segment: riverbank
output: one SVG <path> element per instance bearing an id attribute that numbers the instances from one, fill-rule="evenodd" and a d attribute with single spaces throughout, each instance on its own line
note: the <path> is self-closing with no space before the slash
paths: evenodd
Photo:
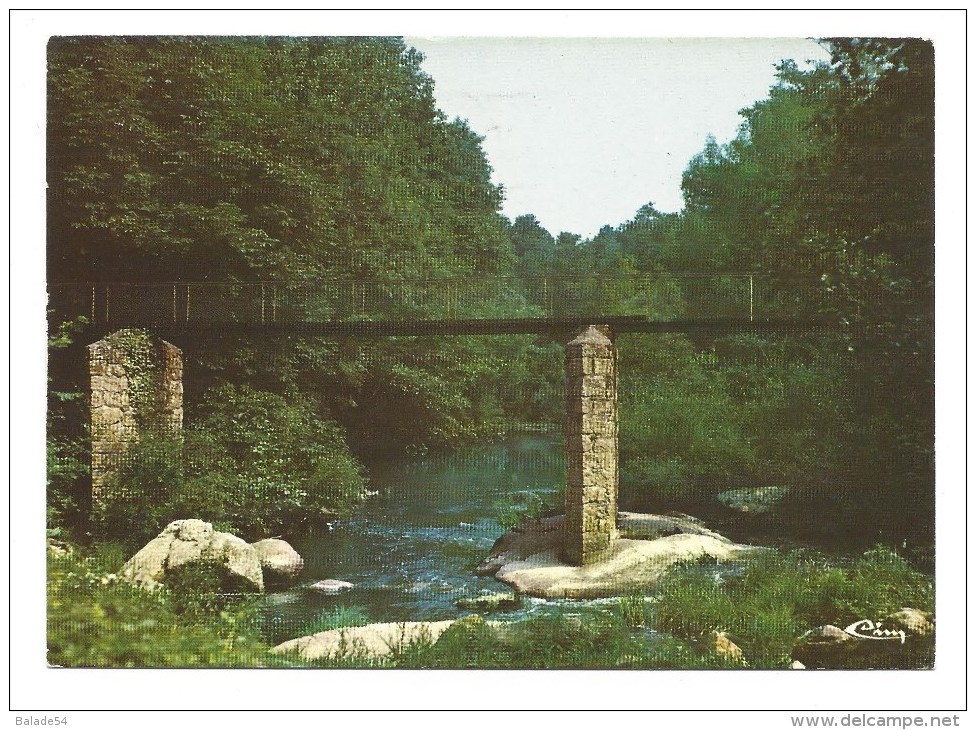
<path id="1" fill-rule="evenodd" d="M 441 668 L 787 668 L 793 664 L 802 645 L 807 656 L 845 667 L 924 668 L 932 666 L 934 586 L 889 549 L 878 548 L 839 564 L 818 554 L 769 551 L 731 571 L 712 563 L 691 562 L 672 567 L 654 589 L 645 593 L 598 601 L 530 600 L 521 616 L 506 611 L 482 616 L 465 611 L 456 620 L 385 622 L 379 628 L 363 614 L 334 614 L 335 624 L 324 631 L 296 635 L 273 650 L 263 615 L 254 600 L 220 593 L 201 581 L 186 581 L 151 592 L 122 580 L 117 571 L 125 555 L 107 545 L 92 553 L 67 544 L 49 548 L 48 621 L 48 660 L 51 665 L 83 667 L 278 667 L 283 666 Z M 859 647 L 880 643 L 851 635 L 850 627 L 873 615 L 901 621 L 880 630 L 906 630 L 908 642 L 888 641 L 884 653 L 865 653 Z"/>

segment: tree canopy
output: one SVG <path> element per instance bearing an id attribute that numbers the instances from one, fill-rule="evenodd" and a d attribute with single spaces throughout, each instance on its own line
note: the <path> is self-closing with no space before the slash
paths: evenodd
<path id="1" fill-rule="evenodd" d="M 768 97 L 742 110 L 739 133 L 725 145 L 709 137 L 683 173 L 684 211 L 662 214 L 649 201 L 627 222 L 605 226 L 590 240 L 569 232 L 549 233 L 531 213 L 509 222 L 499 213 L 503 197 L 475 132 L 439 111 L 420 54 L 396 38 L 71 37 L 51 39 L 48 52 L 49 281 L 392 282 L 427 279 L 426 291 L 445 294 L 447 280 L 481 281 L 498 274 L 514 283 L 451 305 L 458 316 L 554 315 L 596 300 L 607 315 L 639 305 L 664 317 L 686 315 L 697 302 L 717 306 L 751 274 L 761 275 L 832 325 L 827 334 L 621 339 L 622 376 L 624 476 L 643 490 L 717 489 L 730 483 L 788 482 L 840 504 L 859 526 L 898 511 L 896 534 L 914 520 L 929 530 L 932 516 L 934 403 L 934 57 L 932 44 L 916 39 L 826 39 L 832 60 L 806 69 L 784 60 Z M 237 336 L 194 349 L 189 418 L 230 435 L 235 411 L 213 395 L 276 407 L 290 404 L 278 430 L 315 423 L 334 445 L 422 447 L 495 434 L 508 423 L 559 420 L 560 344 L 532 338 L 367 341 L 283 338 L 273 344 Z M 418 313 L 436 313 L 444 297 L 417 298 Z M 251 438 L 239 434 L 213 448 L 228 455 Z"/>
<path id="2" fill-rule="evenodd" d="M 49 93 L 50 279 L 55 280 L 182 280 L 201 277 L 220 281 L 365 276 L 381 278 L 493 270 L 508 263 L 504 220 L 498 214 L 502 191 L 490 183 L 490 170 L 476 134 L 461 120 L 448 121 L 434 104 L 431 79 L 420 70 L 421 55 L 393 38 L 53 38 L 49 50 Z"/>
<path id="3" fill-rule="evenodd" d="M 605 227 L 589 241 L 560 235 L 549 272 L 631 273 L 643 277 L 643 294 L 652 313 L 679 316 L 696 302 L 722 301 L 723 287 L 739 286 L 731 273 L 760 275 L 773 283 L 781 304 L 796 314 L 829 322 L 829 332 L 780 338 L 741 336 L 698 342 L 688 351 L 672 340 L 642 338 L 639 346 L 620 341 L 625 401 L 621 444 L 632 460 L 626 476 L 649 489 L 654 483 L 670 495 L 695 485 L 784 480 L 837 504 L 868 533 L 883 531 L 931 535 L 934 500 L 934 72 L 932 44 L 920 39 L 824 39 L 832 60 L 803 69 L 790 60 L 782 62 L 768 96 L 743 110 L 737 137 L 721 145 L 712 136 L 689 162 L 683 177 L 684 211 L 665 215 L 647 203 L 627 223 Z M 667 352 L 676 360 L 666 367 Z"/>

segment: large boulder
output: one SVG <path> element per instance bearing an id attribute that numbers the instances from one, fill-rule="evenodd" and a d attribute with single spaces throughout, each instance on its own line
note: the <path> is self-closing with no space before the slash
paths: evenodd
<path id="1" fill-rule="evenodd" d="M 560 544 L 565 516 L 561 515 L 554 517 L 530 519 L 518 525 L 497 539 L 493 546 L 489 555 L 474 569 L 477 576 L 494 576 L 505 565 L 525 559 L 532 555 L 552 549 Z"/>
<path id="2" fill-rule="evenodd" d="M 736 544 L 685 516 L 664 516 L 621 513 L 618 528 L 622 536 L 604 561 L 584 566 L 573 566 L 563 563 L 560 557 L 564 516 L 531 520 L 515 528 L 498 539 L 489 555 L 476 569 L 478 575 L 492 575 L 518 592 L 535 597 L 584 599 L 626 595 L 651 589 L 671 567 L 679 563 L 704 559 L 722 562 L 743 559 L 757 551 L 755 547 Z"/>
<path id="3" fill-rule="evenodd" d="M 823 625 L 805 632 L 799 639 L 793 649 L 791 659 L 804 667 L 823 668 L 829 665 L 841 666 L 848 657 L 853 655 L 857 639 L 836 626 L 830 625 Z"/>
<path id="4" fill-rule="evenodd" d="M 257 553 L 263 569 L 266 583 L 285 583 L 291 581 L 300 573 L 304 566 L 304 562 L 300 554 L 286 541 L 276 538 L 269 538 L 251 544 Z"/>
<path id="5" fill-rule="evenodd" d="M 259 592 L 264 590 L 263 572 L 260 559 L 256 550 L 244 540 L 231 534 L 214 530 L 212 524 L 196 519 L 173 521 L 155 538 L 134 555 L 121 569 L 120 575 L 125 579 L 148 588 L 155 588 L 166 582 L 167 575 L 192 563 L 219 565 L 227 584 L 244 589 Z"/>

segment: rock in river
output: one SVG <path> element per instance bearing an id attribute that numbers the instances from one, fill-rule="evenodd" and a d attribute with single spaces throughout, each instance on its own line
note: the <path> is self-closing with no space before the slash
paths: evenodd
<path id="1" fill-rule="evenodd" d="M 335 594 L 355 587 L 351 583 L 344 581 L 333 579 L 324 579 L 309 586 L 309 590 L 325 594 Z"/>
<path id="2" fill-rule="evenodd" d="M 772 511 L 778 507 L 788 494 L 787 488 L 779 486 L 762 487 L 739 489 L 725 491 L 715 495 L 718 500 L 731 509 L 746 514 L 762 514 Z"/>
<path id="3" fill-rule="evenodd" d="M 383 661 L 400 649 L 420 641 L 435 642 L 454 621 L 446 620 L 433 622 L 414 622 L 384 623 L 330 630 L 287 641 L 270 650 L 277 654 L 293 655 L 298 659 L 308 661 L 326 657 L 371 659 Z"/>
<path id="4" fill-rule="evenodd" d="M 745 559 L 762 548 L 736 544 L 703 526 L 698 521 L 683 515 L 667 516 L 620 513 L 618 528 L 621 534 L 607 560 L 584 566 L 569 566 L 559 560 L 564 516 L 530 520 L 498 538 L 489 555 L 476 569 L 478 575 L 490 575 L 526 595 L 543 598 L 596 598 L 627 595 L 649 589 L 675 564 L 704 558 L 720 562 Z"/>
<path id="5" fill-rule="evenodd" d="M 265 575 L 266 582 L 286 582 L 292 580 L 300 573 L 304 566 L 304 562 L 301 556 L 290 544 L 283 540 L 275 538 L 271 538 L 256 542 L 252 544 L 258 555 Z"/>
<path id="6" fill-rule="evenodd" d="M 519 599 L 517 595 L 509 592 L 497 592 L 495 593 L 485 594 L 474 597 L 459 598 L 456 604 L 459 608 L 484 612 L 517 608 L 519 604 Z"/>

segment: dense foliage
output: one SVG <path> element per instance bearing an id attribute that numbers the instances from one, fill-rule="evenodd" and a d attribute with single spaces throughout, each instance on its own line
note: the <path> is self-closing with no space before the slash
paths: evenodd
<path id="1" fill-rule="evenodd" d="M 515 258 L 499 208 L 503 191 L 492 183 L 479 138 L 460 120 L 449 121 L 434 105 L 431 79 L 420 70 L 421 56 L 395 38 L 87 38 L 53 38 L 49 46 L 48 149 L 50 282 L 272 281 L 286 290 L 324 282 L 388 284 L 423 279 L 413 311 L 391 314 L 437 315 L 446 305 L 458 316 L 510 316 L 527 310 L 518 289 L 493 289 L 460 300 L 426 295 L 443 291 L 439 282 L 512 274 Z M 213 468 L 199 464 L 182 467 L 190 482 L 149 485 L 166 495 L 146 530 L 158 529 L 191 483 L 205 513 L 240 527 L 280 529 L 281 517 L 260 514 L 267 507 L 279 512 L 304 500 L 312 511 L 346 508 L 362 484 L 349 452 L 440 446 L 499 433 L 514 423 L 551 418 L 555 407 L 539 397 L 559 376 L 551 348 L 528 337 L 370 340 L 279 337 L 273 340 L 230 336 L 185 344 L 188 444 L 210 439 Z M 323 299 L 319 306 L 334 310 L 352 304 L 341 296 Z M 249 515 L 228 515 L 233 503 L 253 505 Z M 58 485 L 72 462 L 55 458 Z M 51 494 L 55 502 L 66 500 L 60 487 Z M 63 372 L 54 353 L 51 372 Z"/>
<path id="2" fill-rule="evenodd" d="M 396 316 L 517 317 L 591 310 L 606 315 L 640 311 L 658 319 L 709 318 L 734 302 L 748 302 L 735 316 L 795 314 L 827 323 L 825 330 L 772 333 L 619 336 L 622 502 L 630 507 L 716 506 L 715 493 L 738 487 L 787 486 L 787 503 L 765 527 L 798 536 L 878 541 L 930 553 L 934 535 L 934 77 L 932 44 L 912 39 L 827 39 L 832 61 L 806 69 L 784 61 L 768 97 L 744 110 L 739 134 L 726 145 L 709 139 L 684 172 L 684 211 L 664 214 L 648 203 L 629 220 L 585 240 L 569 231 L 551 235 L 531 213 L 507 222 L 478 136 L 461 120 L 449 121 L 437 108 L 418 53 L 392 38 L 52 38 L 48 58 L 48 278 L 52 282 L 272 282 L 286 291 L 332 282 L 338 295 L 322 295 L 319 314 L 356 315 L 353 284 L 401 286 L 419 280 L 412 300 L 369 301 L 373 314 Z M 186 343 L 186 430 L 181 442 L 147 438 L 134 450 L 96 524 L 88 525 L 87 438 L 83 406 L 85 321 L 51 322 L 47 517 L 51 531 L 112 537 L 130 551 L 175 518 L 199 517 L 255 540 L 354 506 L 367 484 L 359 459 L 381 450 L 424 449 L 492 436 L 521 423 L 561 422 L 561 344 L 543 337 L 359 338 L 224 335 Z M 544 618 L 529 622 L 504 642 L 473 621 L 430 646 L 403 647 L 395 661 L 405 666 L 709 666 L 721 662 L 695 645 L 710 629 L 734 631 L 757 666 L 782 666 L 790 642 L 804 627 L 909 604 L 931 608 L 931 586 L 890 551 L 879 550 L 840 568 L 803 555 L 756 565 L 723 584 L 698 567 L 674 575 L 652 620 L 679 637 L 655 644 L 632 632 L 637 614 Z M 141 593 L 108 577 L 121 555 L 112 564 L 69 556 L 53 557 L 49 573 L 51 662 L 79 666 L 259 664 L 260 643 L 235 612 L 211 605 L 204 589 L 201 605 Z M 503 520 L 543 511 L 548 504 L 512 506 Z M 511 285 L 476 288 L 503 276 Z M 325 615 L 320 627 L 350 619 Z"/>
<path id="3" fill-rule="evenodd" d="M 933 155 L 934 95 L 933 50 L 928 42 L 905 39 L 879 41 L 831 40 L 832 62 L 804 72 L 785 62 L 769 98 L 746 110 L 740 136 L 723 148 L 710 147 L 690 164 L 684 182 L 688 213 L 708 221 L 718 247 L 779 278 L 811 274 L 821 281 L 819 310 L 838 326 L 836 337 L 814 340 L 821 356 L 841 368 L 817 368 L 842 386 L 823 385 L 818 399 L 834 412 L 814 421 L 810 436 L 833 443 L 821 463 L 832 489 L 846 495 L 850 507 L 863 508 L 865 528 L 888 514 L 891 531 L 904 538 L 932 539 L 934 409 L 933 364 L 934 159 Z"/>
<path id="4" fill-rule="evenodd" d="M 594 284 L 574 291 L 546 292 L 535 280 L 526 291 L 539 304 L 598 300 L 600 312 L 643 312 L 659 319 L 729 316 L 789 317 L 825 322 L 826 330 L 772 334 L 619 337 L 623 498 L 655 508 L 679 498 L 698 500 L 730 487 L 789 485 L 801 523 L 812 513 L 865 539 L 932 547 L 934 507 L 934 261 L 933 54 L 931 43 L 913 39 L 837 39 L 825 41 L 832 61 L 804 70 L 784 61 L 769 97 L 743 110 L 738 136 L 723 146 L 711 138 L 689 164 L 683 179 L 685 210 L 667 215 L 646 204 L 631 220 L 586 240 L 564 233 L 553 239 L 532 216 L 519 217 L 509 229 L 523 274 L 550 277 L 558 290 L 561 273 L 592 273 Z M 600 286 L 598 275 L 627 276 L 642 283 Z"/>
<path id="5" fill-rule="evenodd" d="M 48 530 L 55 535 L 61 532 L 64 525 L 80 525 L 86 521 L 90 500 L 90 454 L 87 436 L 84 383 L 60 373 L 49 375 L 47 419 L 46 465 L 47 517 Z M 85 324 L 84 320 L 61 322 L 57 330 L 49 334 L 48 345 L 53 365 L 64 354 Z"/>
<path id="6" fill-rule="evenodd" d="M 831 40 L 832 61 L 804 71 L 785 61 L 769 97 L 744 110 L 739 136 L 724 146 L 710 139 L 684 173 L 685 211 L 665 215 L 648 203 L 629 221 L 586 240 L 567 232 L 554 237 L 530 214 L 508 223 L 497 213 L 503 191 L 492 185 L 477 135 L 438 111 L 419 54 L 394 39 L 53 38 L 49 52 L 50 279 L 178 281 L 401 281 L 427 276 L 434 292 L 488 275 L 513 276 L 512 284 L 464 301 L 418 295 L 414 313 L 505 316 L 595 308 L 603 313 L 646 311 L 659 318 L 710 315 L 706 303 L 742 300 L 743 273 L 759 274 L 796 298 L 779 304 L 833 323 L 829 333 L 731 337 L 635 336 L 620 338 L 623 479 L 635 500 L 706 495 L 734 486 L 787 485 L 807 503 L 831 506 L 867 538 L 930 543 L 933 511 L 933 73 L 931 44 L 912 40 Z M 334 424 L 306 431 L 304 459 L 269 476 L 258 458 L 243 480 L 280 486 L 288 468 L 298 475 L 291 497 L 269 487 L 262 492 L 293 502 L 313 455 L 358 450 L 420 448 L 491 435 L 519 422 L 559 422 L 560 346 L 528 337 L 358 340 L 279 338 L 272 342 L 228 337 L 188 347 L 187 419 L 236 454 L 239 473 L 271 424 L 248 417 L 245 403 L 289 402 L 266 437 L 284 444 L 301 424 Z M 85 435 L 75 432 L 53 442 L 52 503 L 58 513 L 71 513 Z M 339 504 L 360 488 L 356 468 L 333 469 Z M 72 386 L 54 381 L 51 392 L 71 399 Z"/>
<path id="7" fill-rule="evenodd" d="M 358 276 L 399 278 L 424 273 L 491 271 L 504 263 L 501 220 L 496 214 L 501 192 L 489 183 L 489 170 L 476 137 L 462 121 L 448 122 L 433 104 L 432 82 L 420 69 L 420 55 L 396 39 L 344 38 L 54 38 L 49 49 L 49 130 L 51 279 L 150 281 L 284 278 L 301 281 Z"/>
<path id="8" fill-rule="evenodd" d="M 346 449 L 341 428 L 335 422 L 320 419 L 309 405 L 296 397 L 291 400 L 247 387 L 224 386 L 213 390 L 200 420 L 185 430 L 181 438 L 144 437 L 133 449 L 107 491 L 109 495 L 98 513 L 97 533 L 138 549 L 174 519 L 198 518 L 214 523 L 215 527 L 253 541 L 299 529 L 304 523 L 324 522 L 346 511 L 361 500 L 366 485 L 359 465 Z"/>

